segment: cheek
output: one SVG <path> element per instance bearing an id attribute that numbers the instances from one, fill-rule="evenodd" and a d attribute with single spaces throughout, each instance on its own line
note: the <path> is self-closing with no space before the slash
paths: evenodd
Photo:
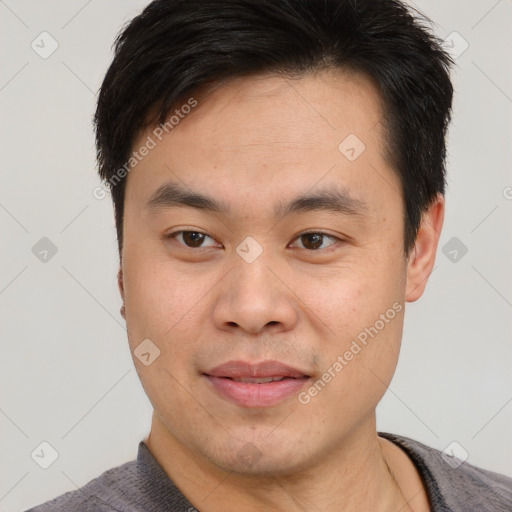
<path id="1" fill-rule="evenodd" d="M 192 328 L 194 324 L 193 320 L 200 308 L 200 303 L 208 288 L 208 280 L 179 270 L 179 268 L 173 268 L 169 261 L 163 262 L 148 258 L 144 260 L 144 254 L 125 260 L 125 292 L 127 312 L 127 320 L 131 328 L 138 331 L 148 329 L 151 334 L 156 337 L 161 337 L 174 331 L 176 327 L 188 329 Z"/>
<path id="2" fill-rule="evenodd" d="M 373 320 L 368 322 L 357 319 L 347 319 L 346 324 L 350 326 L 344 331 L 338 332 L 336 338 L 331 338 L 331 343 L 324 342 L 322 374 L 316 379 L 301 397 L 301 403 L 311 402 L 307 405 L 310 415 L 319 419 L 329 431 L 327 437 L 337 438 L 340 421 L 347 426 L 366 417 L 372 413 L 386 391 L 393 376 L 398 358 L 403 320 L 403 309 L 397 315 L 395 309 L 390 308 L 387 318 L 387 323 L 378 316 L 370 316 Z M 395 303 L 398 310 L 401 306 L 401 303 Z M 318 381 L 328 381 L 325 385 Z"/>
<path id="3" fill-rule="evenodd" d="M 322 369 L 329 383 L 317 393 L 322 396 L 313 407 L 323 416 L 332 408 L 339 412 L 338 405 L 353 413 L 357 417 L 362 408 L 369 407 L 368 412 L 376 405 L 392 378 L 397 362 L 402 334 L 404 306 L 400 278 L 403 268 L 391 258 L 385 257 L 368 264 L 357 262 L 346 268 L 340 269 L 322 281 L 309 280 L 309 287 L 303 287 L 298 294 L 309 298 L 308 305 L 328 328 L 324 327 L 318 348 L 321 353 Z M 324 394 L 323 389 L 328 389 Z"/>
<path id="4" fill-rule="evenodd" d="M 359 330 L 371 325 L 397 301 L 402 300 L 401 296 L 403 292 L 398 284 L 402 270 L 398 268 L 396 262 L 383 260 L 376 260 L 365 263 L 362 257 L 356 261 L 344 261 L 342 265 L 330 269 L 321 276 L 314 272 L 307 278 L 295 279 L 294 290 L 303 301 L 330 330 L 332 335 L 344 338 L 356 335 Z"/>

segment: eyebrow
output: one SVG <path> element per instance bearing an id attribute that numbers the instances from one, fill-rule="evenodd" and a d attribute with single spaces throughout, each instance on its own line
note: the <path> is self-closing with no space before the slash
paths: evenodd
<path id="1" fill-rule="evenodd" d="M 361 216 L 368 212 L 368 206 L 363 200 L 353 197 L 346 190 L 330 186 L 297 197 L 287 202 L 279 201 L 274 205 L 274 218 L 281 219 L 291 214 L 312 211 L 330 211 L 338 214 Z M 152 213 L 175 207 L 189 207 L 226 216 L 230 213 L 230 206 L 220 199 L 216 199 L 183 187 L 177 183 L 167 182 L 159 187 L 152 195 L 145 205 L 145 209 Z"/>

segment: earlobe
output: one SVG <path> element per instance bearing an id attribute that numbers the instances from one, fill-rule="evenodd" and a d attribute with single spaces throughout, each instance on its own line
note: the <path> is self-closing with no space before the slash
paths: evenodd
<path id="1" fill-rule="evenodd" d="M 424 291 L 435 262 L 435 257 L 444 219 L 445 203 L 444 198 L 440 193 L 423 215 L 414 246 L 411 251 L 407 267 L 406 302 L 413 302 L 419 299 L 422 295 Z"/>

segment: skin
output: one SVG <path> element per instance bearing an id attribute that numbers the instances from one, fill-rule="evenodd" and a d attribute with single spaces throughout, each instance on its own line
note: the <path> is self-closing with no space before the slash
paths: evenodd
<path id="1" fill-rule="evenodd" d="M 209 512 L 224 511 L 429 510 L 423 484 L 412 462 L 398 446 L 377 436 L 375 410 L 395 371 L 401 341 L 405 303 L 417 300 L 422 294 L 433 266 L 444 215 L 444 198 L 439 195 L 423 217 L 414 248 L 406 259 L 403 252 L 403 201 L 398 177 L 386 161 L 379 92 L 366 77 L 331 69 L 293 80 L 271 75 L 232 80 L 196 98 L 199 105 L 159 142 L 128 176 L 119 287 L 126 306 L 125 315 L 131 352 L 147 337 L 160 349 L 160 356 L 148 367 L 133 357 L 140 379 L 155 410 L 147 445 L 164 470 L 197 509 Z M 216 393 L 201 373 L 229 360 L 277 360 L 306 372 L 314 383 L 345 352 L 360 332 L 375 323 L 396 302 L 404 307 L 307 405 L 293 396 L 274 406 L 254 408 L 239 406 Z M 360 216 L 321 211 L 298 212 L 275 222 L 273 204 L 322 187 L 342 187 L 368 206 Z M 182 206 L 150 211 L 144 206 L 156 189 L 168 180 L 230 204 L 227 216 Z M 355 134 L 367 147 L 355 161 L 349 161 L 337 147 L 350 134 Z M 255 239 L 264 252 L 249 264 L 235 250 L 248 235 Z M 185 238 L 164 238 L 180 229 L 205 233 L 204 250 L 187 247 Z M 325 237 L 320 248 L 311 250 L 311 242 L 298 235 L 311 230 L 340 238 L 341 242 Z M 250 462 L 241 455 L 248 444 L 260 454 Z M 139 135 L 132 146 L 138 149 L 151 133 L 151 128 Z M 386 466 L 386 461 L 397 481 L 397 487 Z"/>

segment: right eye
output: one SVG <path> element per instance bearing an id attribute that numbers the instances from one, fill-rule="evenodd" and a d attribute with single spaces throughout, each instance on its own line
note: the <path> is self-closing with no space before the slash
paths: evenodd
<path id="1" fill-rule="evenodd" d="M 210 238 L 211 240 L 215 240 L 207 234 L 197 231 L 185 230 L 181 230 L 169 234 L 164 237 L 167 239 L 175 239 L 182 245 L 190 249 L 199 248 L 214 247 L 212 246 L 206 246 L 202 245 L 206 238 Z"/>

